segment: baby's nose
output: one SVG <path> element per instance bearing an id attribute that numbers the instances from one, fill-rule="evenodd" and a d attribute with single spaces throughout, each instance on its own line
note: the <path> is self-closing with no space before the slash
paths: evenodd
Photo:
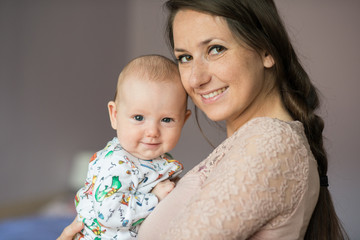
<path id="1" fill-rule="evenodd" d="M 158 124 L 149 124 L 147 127 L 146 132 L 146 136 L 149 137 L 153 137 L 153 138 L 161 136 L 160 135 L 160 131 L 158 126 L 156 125 Z"/>

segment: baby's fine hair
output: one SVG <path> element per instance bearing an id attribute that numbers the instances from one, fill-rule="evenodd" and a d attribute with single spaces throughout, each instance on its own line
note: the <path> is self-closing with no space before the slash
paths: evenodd
<path id="1" fill-rule="evenodd" d="M 154 81 L 158 81 L 169 82 L 175 80 L 180 80 L 179 70 L 175 62 L 166 57 L 159 55 L 153 54 L 151 55 L 144 55 L 136 58 L 132 60 L 124 67 L 119 76 L 115 96 L 113 101 L 116 101 L 118 90 L 124 80 L 131 74 L 136 74 L 139 78 Z"/>

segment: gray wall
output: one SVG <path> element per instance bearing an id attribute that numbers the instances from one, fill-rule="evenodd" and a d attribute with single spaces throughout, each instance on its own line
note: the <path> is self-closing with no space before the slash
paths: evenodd
<path id="1" fill-rule="evenodd" d="M 107 101 L 113 97 L 117 76 L 124 64 L 135 56 L 148 53 L 158 53 L 170 56 L 163 37 L 163 27 L 165 15 L 161 7 L 162 0 L 108 0 L 104 2 L 92 0 L 65 1 L 43 0 L 24 1 L 0 0 L 0 152 L 1 156 L 0 179 L 0 207 L 44 197 L 68 190 L 68 180 L 74 157 L 77 153 L 86 150 L 97 151 L 116 133 L 110 127 L 106 107 Z M 360 211 L 357 205 L 360 199 L 357 149 L 360 145 L 356 137 L 360 135 L 358 124 L 360 96 L 357 91 L 360 87 L 358 72 L 360 65 L 360 31 L 357 25 L 360 21 L 360 2 L 355 0 L 337 1 L 333 0 L 303 1 L 275 0 L 303 63 L 322 95 L 321 113 L 326 121 L 325 133 L 330 165 L 329 169 L 330 187 L 338 213 L 353 240 L 360 237 Z M 185 168 L 189 169 L 211 151 L 191 118 L 186 125 L 180 142 L 173 152 L 176 157 L 184 162 Z M 226 135 L 220 131 L 206 126 L 207 133 L 216 145 Z"/>
<path id="2" fill-rule="evenodd" d="M 127 60 L 129 43 L 126 37 L 128 17 L 127 12 L 128 2 L 110 1 L 105 5 L 91 1 L 21 1 L 1 0 L 0 5 L 0 57 L 1 97 L 0 134 L 1 167 L 0 171 L 1 193 L 0 204 L 19 202 L 43 197 L 63 191 L 67 188 L 67 178 L 73 157 L 76 152 L 83 149 L 98 149 L 112 134 L 106 114 L 106 103 L 113 95 L 117 74 Z"/>

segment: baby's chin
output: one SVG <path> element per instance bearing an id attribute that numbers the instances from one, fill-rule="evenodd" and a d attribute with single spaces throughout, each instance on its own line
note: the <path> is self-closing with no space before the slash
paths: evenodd
<path id="1" fill-rule="evenodd" d="M 169 149 L 168 148 L 161 144 L 145 144 L 141 143 L 136 146 L 136 147 L 129 145 L 131 146 L 123 145 L 123 147 L 124 149 L 133 156 L 140 159 L 145 160 L 151 160 L 157 158 L 166 152 L 168 152 L 163 150 Z"/>
<path id="2" fill-rule="evenodd" d="M 132 155 L 140 159 L 145 160 L 151 160 L 157 158 L 163 154 L 156 153 L 152 153 L 146 152 L 144 153 L 132 153 Z"/>

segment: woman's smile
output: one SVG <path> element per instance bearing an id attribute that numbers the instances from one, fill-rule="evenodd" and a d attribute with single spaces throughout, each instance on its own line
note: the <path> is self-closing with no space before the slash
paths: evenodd
<path id="1" fill-rule="evenodd" d="M 224 92 L 227 88 L 228 87 L 223 87 L 223 88 L 216 90 L 206 94 L 201 94 L 202 97 L 207 100 L 214 100 L 214 98 L 218 96 Z"/>

